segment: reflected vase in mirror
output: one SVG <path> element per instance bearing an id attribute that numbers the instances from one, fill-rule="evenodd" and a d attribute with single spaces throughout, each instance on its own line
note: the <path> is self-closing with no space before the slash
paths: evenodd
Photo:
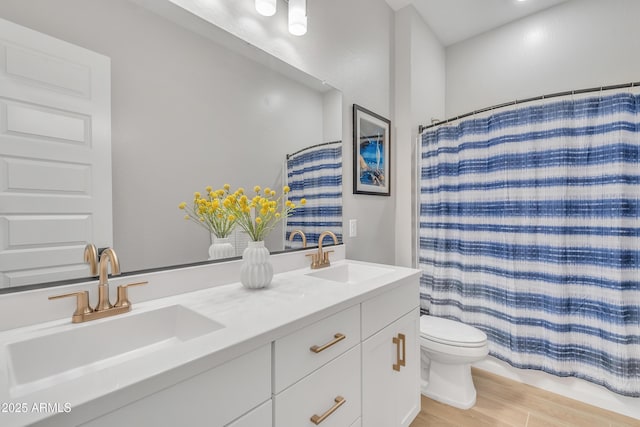
<path id="1" fill-rule="evenodd" d="M 210 246 L 208 251 L 209 255 L 209 260 L 214 260 L 227 258 L 235 256 L 235 250 L 228 237 L 221 238 L 216 236 L 212 232 L 211 237 L 212 243 Z"/>
<path id="2" fill-rule="evenodd" d="M 265 246 L 263 241 L 250 241 L 247 248 L 243 251 L 243 261 L 240 272 L 240 277 L 242 285 L 250 289 L 260 289 L 268 286 L 271 282 L 273 275 L 273 268 L 271 262 L 269 250 Z"/>

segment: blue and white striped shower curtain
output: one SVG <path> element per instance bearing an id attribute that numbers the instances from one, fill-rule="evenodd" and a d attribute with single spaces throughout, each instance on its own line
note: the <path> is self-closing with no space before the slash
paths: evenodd
<path id="1" fill-rule="evenodd" d="M 289 248 L 301 246 L 288 241 L 291 232 L 296 229 L 302 229 L 306 236 L 308 245 L 317 245 L 319 234 L 327 230 L 334 232 L 342 243 L 342 141 L 318 145 L 313 146 L 289 156 L 287 160 L 287 180 L 290 190 L 289 198 L 296 202 L 304 197 L 307 201 L 306 206 L 298 206 L 292 215 L 287 220 L 286 226 L 285 247 Z M 296 237 L 294 241 L 298 242 L 300 238 Z"/>
<path id="2" fill-rule="evenodd" d="M 629 92 L 579 99 L 549 100 L 530 106 L 517 105 L 457 123 L 430 129 L 421 135 L 420 232 L 421 308 L 433 315 L 456 319 L 477 326 L 488 334 L 490 353 L 516 367 L 537 369 L 561 376 L 573 376 L 589 380 L 623 395 L 640 397 L 640 97 Z"/>

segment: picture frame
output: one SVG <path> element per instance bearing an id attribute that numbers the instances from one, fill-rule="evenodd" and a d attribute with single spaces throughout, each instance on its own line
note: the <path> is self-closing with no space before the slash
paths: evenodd
<path id="1" fill-rule="evenodd" d="M 390 196 L 390 166 L 391 140 L 390 135 L 391 121 L 357 104 L 353 104 L 353 193 L 383 196 Z"/>

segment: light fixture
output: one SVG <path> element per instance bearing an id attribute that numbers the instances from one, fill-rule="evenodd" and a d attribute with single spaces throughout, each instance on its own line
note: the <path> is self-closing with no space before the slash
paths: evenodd
<path id="1" fill-rule="evenodd" d="M 306 0 L 289 0 L 288 15 L 288 24 L 289 32 L 294 35 L 299 36 L 304 35 L 307 31 L 307 21 L 306 4 Z"/>
<path id="2" fill-rule="evenodd" d="M 299 36 L 306 34 L 307 30 L 307 21 L 306 0 L 285 0 L 288 4 L 288 28 L 290 33 L 294 35 Z M 276 12 L 276 8 L 277 0 L 255 0 L 255 8 L 258 13 L 264 16 L 273 16 Z"/>
<path id="3" fill-rule="evenodd" d="M 264 16 L 273 16 L 276 12 L 276 8 L 277 0 L 255 0 L 255 5 L 256 11 L 260 14 Z"/>

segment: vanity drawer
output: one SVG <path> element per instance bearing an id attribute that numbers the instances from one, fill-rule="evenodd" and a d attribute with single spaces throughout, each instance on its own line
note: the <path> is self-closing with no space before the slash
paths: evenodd
<path id="1" fill-rule="evenodd" d="M 366 301 L 362 302 L 362 340 L 366 339 L 390 324 L 414 308 L 418 307 L 420 298 L 418 278 L 406 278 L 401 285 L 383 294 Z"/>
<path id="2" fill-rule="evenodd" d="M 282 427 L 312 427 L 316 425 L 310 419 L 315 415 L 321 417 L 337 406 L 334 412 L 326 416 L 321 427 L 339 427 L 350 426 L 361 416 L 361 348 L 359 344 L 276 396 L 274 401 L 275 421 L 275 426 Z M 340 404 L 343 398 L 345 403 Z"/>
<path id="3" fill-rule="evenodd" d="M 326 318 L 275 341 L 274 348 L 274 392 L 278 393 L 311 372 L 317 369 L 360 342 L 360 308 L 358 304 L 352 307 Z"/>

